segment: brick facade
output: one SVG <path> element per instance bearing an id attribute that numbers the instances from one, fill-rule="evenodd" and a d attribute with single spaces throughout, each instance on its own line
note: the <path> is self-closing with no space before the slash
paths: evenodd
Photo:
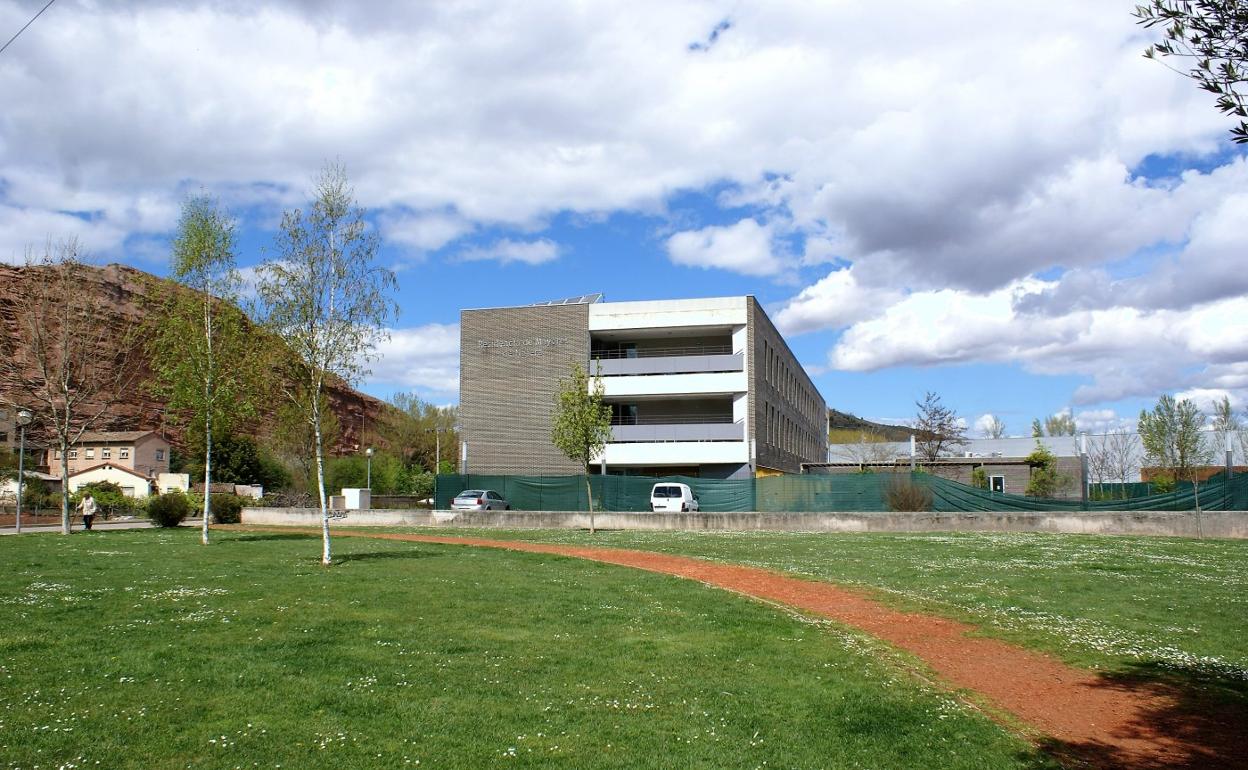
<path id="1" fill-rule="evenodd" d="M 751 295 L 749 299 L 748 334 L 751 353 L 749 357 L 750 435 L 755 444 L 756 468 L 798 474 L 803 463 L 822 462 L 827 454 L 827 410 L 823 398 L 757 301 Z"/>
<path id="2" fill-rule="evenodd" d="M 460 415 L 463 441 L 467 444 L 467 471 L 474 473 L 531 474 L 536 468 L 551 474 L 585 473 L 585 469 L 568 460 L 550 441 L 552 421 L 560 380 L 566 378 L 574 361 L 588 367 L 589 357 L 588 304 L 577 304 L 471 310 L 461 311 Z"/>

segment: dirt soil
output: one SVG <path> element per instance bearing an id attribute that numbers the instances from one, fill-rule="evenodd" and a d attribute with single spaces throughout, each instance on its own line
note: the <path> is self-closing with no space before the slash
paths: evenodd
<path id="1" fill-rule="evenodd" d="M 1248 768 L 1248 708 L 1168 683 L 1075 668 L 1046 655 L 975 634 L 975 626 L 926 614 L 900 611 L 834 584 L 805 580 L 761 569 L 642 551 L 469 538 L 337 531 L 335 535 L 497 548 L 569 556 L 678 576 L 783 605 L 855 627 L 919 658 L 950 688 L 978 694 L 974 700 L 1021 722 L 1028 737 L 1070 767 L 1161 769 L 1169 768 Z"/>

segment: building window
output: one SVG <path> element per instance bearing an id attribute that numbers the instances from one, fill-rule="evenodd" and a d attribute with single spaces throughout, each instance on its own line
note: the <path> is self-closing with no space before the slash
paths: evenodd
<path id="1" fill-rule="evenodd" d="M 85 448 L 85 459 L 95 459 L 95 448 Z"/>
<path id="2" fill-rule="evenodd" d="M 78 450 L 69 450 L 68 455 L 68 459 L 77 459 L 78 455 Z"/>
<path id="3" fill-rule="evenodd" d="M 119 451 L 119 459 L 129 459 L 130 455 L 130 448 L 120 448 Z"/>
<path id="4" fill-rule="evenodd" d="M 990 488 L 993 493 L 1005 493 L 1005 479 L 1004 475 L 994 475 L 990 477 Z"/>
<path id="5" fill-rule="evenodd" d="M 8 440 L 8 436 L 7 432 L 0 431 L 0 443 L 6 443 Z"/>
<path id="6" fill-rule="evenodd" d="M 111 458 L 111 448 L 101 448 L 101 459 L 107 459 Z"/>
<path id="7" fill-rule="evenodd" d="M 163 461 L 165 453 L 163 449 L 159 449 L 155 451 L 155 457 L 156 461 Z"/>

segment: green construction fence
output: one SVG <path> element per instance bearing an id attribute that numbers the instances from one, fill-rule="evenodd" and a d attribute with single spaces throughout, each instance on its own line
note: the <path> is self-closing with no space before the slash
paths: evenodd
<path id="1" fill-rule="evenodd" d="M 651 491 L 655 483 L 676 482 L 688 484 L 699 499 L 701 510 L 711 512 L 889 512 L 888 491 L 891 484 L 907 482 L 927 487 L 932 497 L 931 510 L 945 512 L 970 511 L 1178 511 L 1200 509 L 1208 510 L 1248 510 L 1248 474 L 1228 479 L 1221 474 L 1197 485 L 1181 484 L 1171 493 L 1138 495 L 1140 488 L 1129 484 L 1136 496 L 1117 499 L 1072 500 L 1039 498 L 993 492 L 925 473 L 884 473 L 790 475 L 726 480 L 679 476 L 659 477 L 604 475 L 529 476 L 478 474 L 441 474 L 436 479 L 435 503 L 438 509 L 449 509 L 453 496 L 466 489 L 491 489 L 506 498 L 514 510 L 547 510 L 570 511 L 587 510 L 587 477 L 597 511 L 649 511 Z"/>

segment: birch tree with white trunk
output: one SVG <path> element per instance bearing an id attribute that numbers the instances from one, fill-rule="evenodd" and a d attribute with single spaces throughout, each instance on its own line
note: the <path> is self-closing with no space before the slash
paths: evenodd
<path id="1" fill-rule="evenodd" d="M 149 344 L 155 378 L 152 389 L 167 399 L 169 411 L 175 418 L 185 415 L 193 431 L 203 431 L 204 458 L 202 543 L 209 544 L 214 436 L 225 436 L 235 421 L 252 416 L 258 369 L 254 360 L 257 347 L 250 325 L 237 305 L 242 281 L 235 262 L 235 224 L 210 196 L 198 196 L 185 201 L 172 247 L 170 276 L 185 289 L 161 293 L 161 312 L 155 316 Z"/>
<path id="2" fill-rule="evenodd" d="M 316 482 L 321 514 L 323 543 L 322 564 L 332 564 L 328 501 L 325 486 L 325 389 L 333 377 L 353 385 L 365 376 L 377 345 L 389 337 L 385 326 L 399 311 L 391 295 L 397 285 L 393 271 L 375 264 L 379 241 L 367 224 L 364 211 L 356 203 L 344 167 L 331 163 L 316 178 L 314 199 L 307 210 L 293 209 L 284 212 L 276 244 L 276 256 L 258 268 L 258 312 L 266 325 L 283 343 L 282 364 L 287 371 L 280 389 L 313 431 Z"/>

